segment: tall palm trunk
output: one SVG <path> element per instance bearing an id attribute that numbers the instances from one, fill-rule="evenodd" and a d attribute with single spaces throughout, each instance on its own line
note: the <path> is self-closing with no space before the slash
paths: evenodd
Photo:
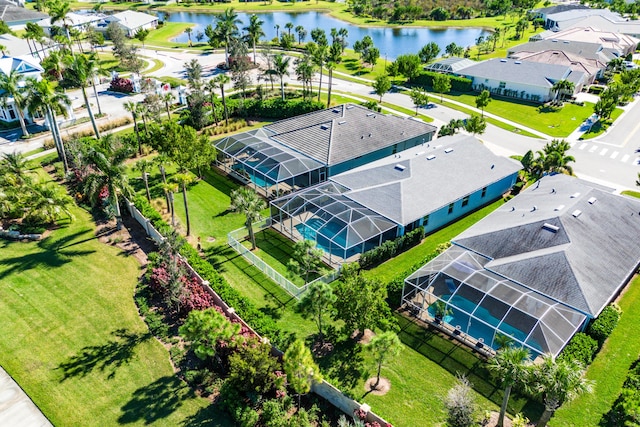
<path id="1" fill-rule="evenodd" d="M 173 202 L 173 196 L 170 197 L 168 192 L 165 192 L 165 194 L 167 205 L 167 210 L 173 214 L 173 210 L 172 206 Z M 159 165 L 159 171 L 160 169 L 163 185 L 167 186 L 166 185 L 167 183 L 166 178 L 166 174 L 165 169 L 163 165 Z"/>
<path id="2" fill-rule="evenodd" d="M 255 236 L 251 221 L 248 218 L 245 224 L 248 231 L 250 240 L 252 244 L 252 250 L 254 250 L 256 249 L 256 245 Z"/>
<path id="3" fill-rule="evenodd" d="M 253 50 L 254 64 L 257 64 L 256 57 L 256 43 L 254 39 L 253 44 Z"/>
<path id="4" fill-rule="evenodd" d="M 171 120 L 171 116 L 170 107 L 169 101 L 165 101 L 165 105 L 167 114 L 168 120 Z"/>
<path id="5" fill-rule="evenodd" d="M 285 100 L 284 83 L 283 77 L 281 74 L 280 79 L 281 94 L 282 100 Z"/>
<path id="6" fill-rule="evenodd" d="M 216 112 L 215 111 L 215 100 L 213 92 L 211 94 L 211 103 L 212 115 L 216 126 L 218 125 L 218 121 Z"/>
<path id="7" fill-rule="evenodd" d="M 116 219 L 116 226 L 117 230 L 121 230 L 122 228 L 122 218 L 119 203 L 117 194 L 116 189 L 111 186 L 110 186 L 109 190 L 112 195 L 113 199 L 114 206 Z"/>
<path id="8" fill-rule="evenodd" d="M 502 427 L 504 423 L 504 420 L 510 395 L 512 389 L 512 385 L 510 384 L 505 387 L 504 395 L 501 407 L 497 424 L 497 427 Z"/>
<path id="9" fill-rule="evenodd" d="M 148 173 L 143 171 L 142 176 L 145 187 L 147 199 L 148 199 L 149 203 L 151 203 L 151 198 L 148 180 Z"/>
<path id="10" fill-rule="evenodd" d="M 186 223 L 187 227 L 187 231 L 186 235 L 190 237 L 190 222 L 188 206 L 187 199 L 187 194 L 186 183 L 183 182 L 182 185 L 183 200 L 185 209 Z"/>
<path id="11" fill-rule="evenodd" d="M 321 92 L 322 83 L 323 73 L 323 68 L 321 65 L 320 70 L 320 77 L 318 89 L 318 102 L 320 102 Z"/>
<path id="12" fill-rule="evenodd" d="M 95 120 L 86 92 L 86 88 L 83 86 L 81 87 L 83 96 L 89 115 L 95 135 L 97 139 L 100 139 L 100 133 L 97 127 Z"/>
<path id="13" fill-rule="evenodd" d="M 225 125 L 228 126 L 228 113 L 225 95 L 224 94 L 224 88 L 222 84 L 221 87 L 221 91 L 223 106 L 225 118 Z"/>
<path id="14" fill-rule="evenodd" d="M 174 199 L 174 195 L 172 191 L 166 193 L 166 195 L 168 203 L 168 208 L 171 214 L 171 219 L 172 227 L 176 228 L 175 227 L 175 216 Z"/>
<path id="15" fill-rule="evenodd" d="M 55 117 L 50 107 L 46 107 L 45 113 L 50 124 L 53 140 L 58 152 L 59 158 L 63 162 L 63 166 L 65 174 L 67 173 L 69 169 L 63 142 L 60 136 Z"/>
<path id="16" fill-rule="evenodd" d="M 136 113 L 132 114 L 134 123 L 134 133 L 135 131 L 138 147 L 138 152 L 141 157 L 142 155 L 142 145 L 139 133 L 139 130 Z"/>
<path id="17" fill-rule="evenodd" d="M 331 103 L 332 83 L 332 78 L 333 70 L 331 69 L 329 69 L 328 95 L 327 106 L 327 108 L 329 108 Z"/>
<path id="18" fill-rule="evenodd" d="M 101 117 L 102 115 L 101 105 L 100 103 L 96 86 L 95 81 L 95 80 L 92 76 L 91 81 L 92 79 L 92 85 L 96 101 L 98 108 L 98 113 Z"/>
<path id="19" fill-rule="evenodd" d="M 535 427 L 546 427 L 547 424 L 553 415 L 555 411 L 545 406 L 545 409 L 538 422 Z"/>
<path id="20" fill-rule="evenodd" d="M 34 50 L 32 48 L 30 41 L 31 39 L 27 37 L 25 40 L 27 41 L 28 46 L 30 50 L 31 57 L 34 57 L 35 59 Z M 34 40 L 34 44 L 35 46 L 35 42 Z"/>

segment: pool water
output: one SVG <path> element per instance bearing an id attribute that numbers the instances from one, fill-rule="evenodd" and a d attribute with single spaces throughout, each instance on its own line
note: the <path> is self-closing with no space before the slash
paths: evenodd
<path id="1" fill-rule="evenodd" d="M 453 296 L 445 294 L 439 297 L 445 301 L 448 301 L 453 312 L 452 315 L 446 315 L 443 321 L 453 327 L 460 326 L 462 331 L 477 339 L 482 338 L 486 345 L 491 345 L 494 337 L 495 327 L 499 326 L 499 332 L 523 342 L 526 340 L 527 334 L 515 327 L 504 322 L 500 324 L 500 320 L 491 315 L 484 307 L 479 307 L 474 303 L 458 295 Z M 531 339 L 526 343 L 542 352 L 541 346 Z M 435 317 L 435 309 L 433 304 L 427 308 L 431 317 Z M 466 313 L 475 311 L 474 316 L 486 322 L 487 324 L 480 322 Z M 492 348 L 497 349 L 495 342 Z"/>
<path id="2" fill-rule="evenodd" d="M 275 182 L 272 182 L 261 177 L 256 175 L 251 175 L 253 174 L 249 173 L 251 181 L 258 186 L 264 188 L 271 187 L 269 186 L 275 185 Z M 237 164 L 232 166 L 232 168 L 237 171 L 247 170 L 241 165 Z"/>
<path id="3" fill-rule="evenodd" d="M 346 245 L 346 231 L 342 231 L 342 227 L 338 224 L 330 222 L 326 224 L 321 218 L 314 217 L 303 223 L 294 226 L 306 240 L 316 241 L 316 246 L 328 253 L 338 254 L 336 252 L 342 252 L 342 248 Z M 358 252 L 354 249 L 351 249 L 346 252 L 345 257 L 348 257 Z"/>

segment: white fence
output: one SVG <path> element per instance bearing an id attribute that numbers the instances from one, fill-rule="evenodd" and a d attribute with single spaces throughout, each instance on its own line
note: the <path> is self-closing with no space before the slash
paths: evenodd
<path id="1" fill-rule="evenodd" d="M 343 412 L 348 415 L 353 416 L 355 411 L 362 408 L 366 413 L 366 421 L 370 423 L 375 422 L 379 423 L 383 427 L 391 424 L 374 413 L 370 411 L 370 407 L 365 404 L 363 405 L 356 401 L 345 395 L 338 389 L 331 384 L 325 381 L 318 383 L 313 383 L 312 387 L 312 391 L 316 394 L 322 397 L 334 406 Z"/>
<path id="2" fill-rule="evenodd" d="M 303 297 L 310 285 L 317 282 L 329 283 L 337 279 L 339 275 L 339 270 L 335 270 L 319 278 L 300 287 L 296 285 L 274 269 L 242 244 L 242 242 L 248 238 L 248 232 L 246 228 L 242 228 L 228 233 L 227 238 L 228 244 L 238 253 L 291 295 L 297 299 L 299 299 Z M 270 218 L 253 224 L 254 234 L 262 231 L 271 225 Z"/>

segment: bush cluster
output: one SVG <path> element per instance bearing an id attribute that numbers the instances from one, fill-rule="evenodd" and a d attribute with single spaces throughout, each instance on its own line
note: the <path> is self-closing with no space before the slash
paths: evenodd
<path id="1" fill-rule="evenodd" d="M 256 99 L 246 99 L 241 105 L 241 101 L 236 99 L 230 99 L 226 102 L 231 110 L 230 114 L 237 116 L 244 116 L 277 119 L 284 119 L 319 110 L 324 109 L 325 105 L 316 101 L 300 99 L 289 99 L 283 100 L 280 98 L 273 98 L 264 100 Z"/>
<path id="2" fill-rule="evenodd" d="M 631 367 L 623 386 L 621 393 L 610 411 L 604 416 L 600 426 L 636 426 L 640 425 L 640 358 Z"/>
<path id="3" fill-rule="evenodd" d="M 458 92 L 470 92 L 472 89 L 472 81 L 466 78 L 450 75 L 451 91 Z M 419 86 L 433 87 L 433 78 L 440 73 L 429 71 L 424 71 L 413 80 L 412 81 L 413 83 Z"/>
<path id="4" fill-rule="evenodd" d="M 604 308 L 600 315 L 591 323 L 588 329 L 588 334 L 595 339 L 600 347 L 601 347 L 606 339 L 612 332 L 617 325 L 621 315 L 621 310 L 617 305 L 613 304 Z"/>
<path id="5" fill-rule="evenodd" d="M 134 90 L 132 81 L 128 79 L 117 77 L 112 80 L 110 84 L 109 90 L 111 91 L 123 93 L 132 93 Z"/>
<path id="6" fill-rule="evenodd" d="M 410 232 L 393 240 L 386 240 L 383 244 L 363 253 L 358 261 L 362 269 L 363 268 L 369 268 L 392 258 L 403 251 L 420 243 L 424 236 L 424 227 L 419 227 Z"/>

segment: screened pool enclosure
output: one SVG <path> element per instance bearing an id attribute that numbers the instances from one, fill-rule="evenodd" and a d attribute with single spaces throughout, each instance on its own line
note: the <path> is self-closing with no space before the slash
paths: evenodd
<path id="1" fill-rule="evenodd" d="M 349 190 L 345 187 L 330 181 L 278 199 L 271 202 L 271 210 L 272 226 L 295 240 L 305 239 L 315 241 L 317 246 L 327 253 L 330 262 L 341 262 L 336 257 L 344 260 L 377 246 L 387 239 L 396 237 L 397 224 L 385 217 L 355 202 L 343 194 Z"/>
<path id="2" fill-rule="evenodd" d="M 260 189 L 268 196 L 274 196 L 302 187 L 307 187 L 324 179 L 324 164 L 279 144 L 275 144 L 270 140 L 266 130 L 262 129 L 257 129 L 224 138 L 215 144 L 216 148 L 220 154 L 218 164 L 225 171 L 236 176 L 253 185 L 256 190 Z"/>
<path id="3" fill-rule="evenodd" d="M 528 349 L 533 356 L 548 353 L 556 357 L 569 340 L 582 326 L 586 318 L 584 314 L 490 271 L 490 259 L 454 245 L 424 266 L 405 280 L 402 301 L 415 314 L 424 320 L 439 320 L 448 325 L 454 334 L 464 334 L 490 347 L 497 349 L 500 338 L 496 339 L 499 334 L 509 337 L 517 344 Z"/>

